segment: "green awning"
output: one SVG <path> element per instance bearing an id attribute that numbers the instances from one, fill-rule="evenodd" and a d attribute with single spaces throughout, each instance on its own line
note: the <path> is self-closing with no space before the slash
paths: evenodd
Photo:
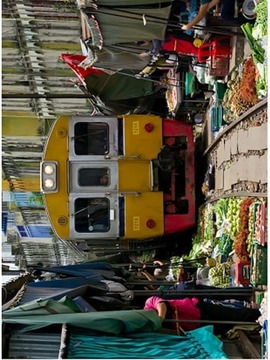
<path id="1" fill-rule="evenodd" d="M 71 309 L 73 305 L 69 303 L 64 305 L 60 301 L 46 300 L 37 300 L 19 307 L 2 312 L 2 321 L 6 323 L 28 325 L 21 331 L 28 331 L 41 328 L 55 324 L 65 324 L 100 332 L 117 335 L 124 333 L 143 332 L 150 332 L 159 330 L 161 327 L 161 321 L 155 310 L 131 310 L 111 311 L 89 312 L 77 313 L 75 308 Z"/>
<path id="2" fill-rule="evenodd" d="M 138 80 L 135 76 L 135 72 L 130 70 L 124 69 L 122 71 L 113 73 L 112 76 L 106 73 L 100 74 L 91 74 L 86 76 L 85 81 L 86 82 L 88 91 L 95 96 L 99 96 L 102 101 L 106 104 L 107 101 L 115 101 L 119 100 L 124 102 L 124 100 L 129 99 L 135 99 L 140 97 L 147 96 L 154 94 L 153 82 L 147 79 L 139 78 Z"/>

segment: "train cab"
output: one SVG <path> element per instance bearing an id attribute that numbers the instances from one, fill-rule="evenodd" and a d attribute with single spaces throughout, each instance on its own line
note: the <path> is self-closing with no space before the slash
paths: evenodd
<path id="1" fill-rule="evenodd" d="M 76 115 L 72 116 L 62 116 L 54 123 L 45 148 L 41 166 L 41 189 L 43 193 L 45 206 L 53 228 L 60 238 L 69 240 L 86 239 L 131 239 L 142 240 L 182 231 L 194 225 L 195 221 L 194 144 L 192 126 L 183 122 L 150 115 L 98 116 Z"/>

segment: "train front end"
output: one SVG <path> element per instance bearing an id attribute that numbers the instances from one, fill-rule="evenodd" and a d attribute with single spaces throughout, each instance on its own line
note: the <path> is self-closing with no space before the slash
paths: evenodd
<path id="1" fill-rule="evenodd" d="M 56 121 L 47 142 L 41 167 L 41 189 L 44 195 L 46 209 L 54 230 L 60 238 L 73 240 L 80 239 L 149 239 L 191 228 L 195 221 L 194 176 L 194 146 L 191 126 L 177 121 L 149 115 L 127 115 L 117 117 L 97 116 L 93 117 L 81 116 L 61 117 Z"/>

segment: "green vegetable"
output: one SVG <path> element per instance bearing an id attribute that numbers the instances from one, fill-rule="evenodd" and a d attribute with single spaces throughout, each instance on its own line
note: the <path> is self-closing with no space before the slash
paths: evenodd
<path id="1" fill-rule="evenodd" d="M 267 0 L 261 0 L 256 6 L 254 10 L 254 11 L 256 14 L 256 19 L 254 28 L 257 29 L 255 28 L 259 27 L 259 29 L 261 37 L 267 35 L 267 24 L 268 20 L 267 17 L 268 11 Z"/>
<path id="2" fill-rule="evenodd" d="M 250 23 L 246 23 L 241 26 L 242 31 L 243 31 L 248 42 L 252 53 L 253 59 L 255 63 L 263 63 L 264 61 L 265 55 L 265 51 L 257 40 L 253 37 L 252 33 L 253 27 Z"/>

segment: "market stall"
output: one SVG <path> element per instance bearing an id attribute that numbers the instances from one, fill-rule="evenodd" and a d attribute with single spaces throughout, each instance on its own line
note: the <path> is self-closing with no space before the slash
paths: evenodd
<path id="1" fill-rule="evenodd" d="M 203 265 L 198 262 L 197 283 L 224 288 L 247 287 L 253 290 L 252 305 L 260 308 L 261 316 L 258 321 L 262 328 L 261 333 L 261 352 L 262 358 L 267 358 L 267 274 L 267 197 L 252 195 L 250 187 L 250 194 L 240 196 L 228 195 L 207 202 L 199 208 L 197 233 L 193 238 L 192 248 L 185 260 L 199 259 L 206 256 L 207 260 Z M 255 109 L 268 96 L 267 72 L 267 0 L 261 0 L 255 8 L 256 19 L 253 25 L 248 23 L 241 26 L 250 49 L 250 55 L 242 59 L 227 75 L 223 82 L 223 89 L 219 88 L 221 83 L 211 79 L 214 93 L 210 108 L 211 133 L 214 139 L 222 136 L 224 129 L 229 128 L 241 118 L 245 121 L 245 115 Z M 260 126 L 259 118 L 254 115 L 252 126 Z M 248 120 L 245 127 L 249 127 Z"/>
<path id="2" fill-rule="evenodd" d="M 267 75 L 267 41 L 268 37 L 267 30 L 267 0 L 261 0 L 254 9 L 256 15 L 256 19 L 254 25 L 248 22 L 241 27 L 249 46 L 251 54 L 249 57 L 245 58 L 230 71 L 226 80 L 227 89 L 218 105 L 222 105 L 222 112 L 220 118 L 219 125 L 213 129 L 214 136 L 218 132 L 220 128 L 229 124 L 267 96 L 268 92 Z"/>
<path id="3" fill-rule="evenodd" d="M 200 207 L 197 233 L 193 238 L 192 248 L 189 254 L 183 258 L 189 260 L 201 259 L 205 256 L 207 259 L 205 263 L 197 262 L 197 284 L 219 287 L 220 288 L 233 288 L 244 287 L 253 289 L 253 293 L 251 305 L 260 308 L 261 316 L 258 321 L 262 327 L 261 333 L 262 349 L 264 355 L 267 351 L 265 338 L 267 337 L 267 199 L 250 197 L 246 198 L 234 197 L 229 197 L 220 199 L 214 202 L 210 202 Z"/>

